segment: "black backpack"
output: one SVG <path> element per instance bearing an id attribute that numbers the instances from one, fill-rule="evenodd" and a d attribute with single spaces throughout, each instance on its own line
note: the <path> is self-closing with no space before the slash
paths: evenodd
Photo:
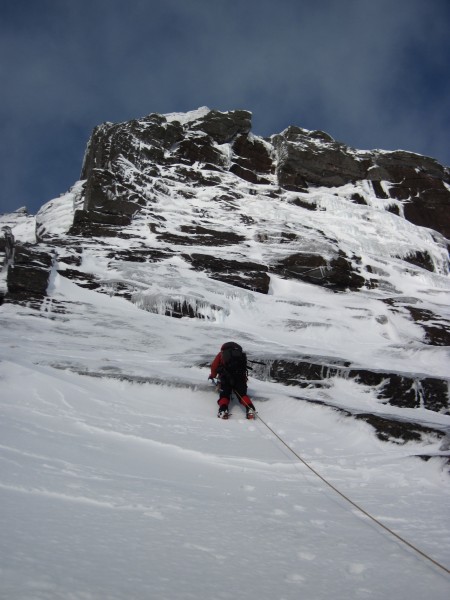
<path id="1" fill-rule="evenodd" d="M 247 357 L 241 346 L 234 342 L 228 342 L 222 346 L 221 352 L 222 354 L 222 362 L 225 373 L 232 377 L 247 376 Z"/>

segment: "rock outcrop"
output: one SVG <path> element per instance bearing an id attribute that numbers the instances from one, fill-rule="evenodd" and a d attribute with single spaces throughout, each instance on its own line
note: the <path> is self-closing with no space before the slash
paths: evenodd
<path id="1" fill-rule="evenodd" d="M 283 190 L 305 192 L 312 187 L 339 187 L 360 181 L 368 182 L 377 198 L 388 200 L 386 208 L 401 214 L 412 223 L 432 229 L 450 238 L 450 171 L 432 159 L 407 152 L 357 151 L 335 140 L 325 133 L 292 126 L 266 140 L 251 134 L 251 114 L 245 111 L 228 112 L 205 111 L 182 125 L 177 119 L 154 114 L 142 119 L 119 124 L 105 123 L 95 129 L 89 142 L 81 175 L 87 182 L 83 211 L 75 213 L 73 233 L 91 235 L 111 234 L 114 226 L 121 228 L 131 222 L 132 217 L 151 202 L 156 176 L 176 165 L 178 178 L 193 186 L 206 185 L 219 186 L 224 183 L 213 172 L 230 173 L 252 184 L 266 185 L 275 183 Z M 355 203 L 364 203 L 363 197 L 354 196 Z M 277 180 L 267 178 L 275 173 Z"/>
<path id="2" fill-rule="evenodd" d="M 50 279 L 50 275 L 52 266 L 52 257 L 49 252 L 39 249 L 32 245 L 27 245 L 15 244 L 14 261 L 8 266 L 7 289 L 8 289 L 7 300 L 11 300 L 36 303 L 46 295 Z"/>

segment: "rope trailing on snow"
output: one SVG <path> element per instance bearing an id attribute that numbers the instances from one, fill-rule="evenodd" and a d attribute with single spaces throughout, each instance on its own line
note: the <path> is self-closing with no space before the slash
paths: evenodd
<path id="1" fill-rule="evenodd" d="M 393 536 L 398 540 L 448 574 L 450 574 L 450 570 L 398 534 L 384 524 L 347 496 L 331 483 L 306 461 L 287 443 L 262 419 L 258 412 L 258 418 L 265 426 L 290 452 L 325 484 L 346 501 L 380 527 Z"/>

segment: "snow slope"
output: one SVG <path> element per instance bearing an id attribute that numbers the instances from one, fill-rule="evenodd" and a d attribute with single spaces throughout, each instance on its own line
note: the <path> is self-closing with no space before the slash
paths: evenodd
<path id="1" fill-rule="evenodd" d="M 215 392 L 207 383 L 208 368 L 192 367 L 192 352 L 196 363 L 210 356 L 218 338 L 234 331 L 218 324 L 212 333 L 211 324 L 185 319 L 173 319 L 143 311 L 127 301 L 83 289 L 56 274 L 51 301 L 39 312 L 8 304 L 1 307 L 1 469 L 0 485 L 2 532 L 0 545 L 2 589 L 1 599 L 135 599 L 238 598 L 248 599 L 347 598 L 447 599 L 449 576 L 368 520 L 318 479 L 275 438 L 262 421 L 246 422 L 238 404 L 233 406 L 233 417 L 227 423 L 216 419 Z M 262 418 L 297 452 L 334 485 L 376 517 L 445 566 L 450 563 L 448 516 L 449 480 L 439 457 L 424 462 L 413 455 L 423 453 L 423 444 L 393 445 L 379 441 L 368 424 L 349 419 L 331 409 L 294 399 L 281 385 L 250 379 L 250 388 Z M 52 311 L 52 304 L 64 300 L 74 303 L 70 316 Z M 356 401 L 350 387 L 341 394 L 351 403 Z M 439 444 L 431 438 L 427 450 L 439 451 Z M 432 418 L 448 424 L 449 417 L 434 414 Z"/>

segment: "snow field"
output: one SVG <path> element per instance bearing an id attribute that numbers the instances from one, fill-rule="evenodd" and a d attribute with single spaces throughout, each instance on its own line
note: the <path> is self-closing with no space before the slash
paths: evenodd
<path id="1" fill-rule="evenodd" d="M 2 579 L 4 599 L 31 598 L 168 598 L 298 598 L 299 593 L 316 598 L 385 598 L 389 593 L 398 598 L 421 598 L 433 588 L 433 598 L 445 598 L 449 585 L 444 576 L 359 515 L 292 457 L 259 420 L 248 423 L 236 403 L 230 422 L 217 420 L 214 392 L 86 377 L 48 367 L 32 367 L 6 361 L 0 363 L 2 387 L 1 430 Z M 337 485 L 400 531 L 442 559 L 448 558 L 448 536 L 441 527 L 447 509 L 436 500 L 450 489 L 440 469 L 407 457 L 407 452 L 377 441 L 367 426 L 337 417 L 333 411 L 280 396 L 258 402 L 258 408 L 273 428 Z"/>

